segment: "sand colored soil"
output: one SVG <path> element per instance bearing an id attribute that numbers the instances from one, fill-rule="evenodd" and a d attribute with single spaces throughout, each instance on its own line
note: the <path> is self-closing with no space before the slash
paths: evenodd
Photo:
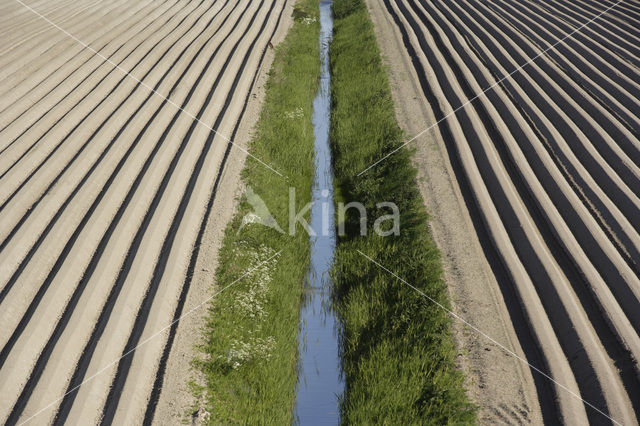
<path id="1" fill-rule="evenodd" d="M 432 125 L 414 141 L 422 194 L 431 216 L 431 229 L 444 257 L 446 276 L 456 313 L 550 377 L 543 376 L 474 331 L 457 323 L 457 337 L 470 395 L 480 406 L 481 422 L 532 423 L 561 421 L 568 424 L 609 423 L 636 424 L 640 413 L 640 387 L 637 361 L 640 354 L 640 93 L 639 3 L 623 2 L 587 26 L 582 26 L 614 2 L 547 0 L 543 2 L 524 0 L 479 1 L 369 0 L 368 5 L 390 74 L 397 116 L 409 139 Z M 546 48 L 581 27 L 575 35 L 546 53 Z M 492 86 L 483 96 L 464 104 Z M 537 55 L 537 60 L 514 72 Z"/>
<path id="2" fill-rule="evenodd" d="M 147 422 L 176 425 L 193 402 L 186 385 L 199 329 L 207 312 L 205 305 L 172 327 L 171 322 L 206 299 L 211 290 L 217 250 L 224 228 L 233 211 L 246 146 L 263 97 L 265 77 L 273 56 L 269 43 L 278 44 L 290 24 L 291 2 L 284 0 L 121 1 L 34 1 L 28 5 L 100 54 L 96 54 L 15 1 L 0 2 L 0 258 L 0 422 L 12 424 L 31 419 L 41 425 L 52 422 L 137 424 Z"/>

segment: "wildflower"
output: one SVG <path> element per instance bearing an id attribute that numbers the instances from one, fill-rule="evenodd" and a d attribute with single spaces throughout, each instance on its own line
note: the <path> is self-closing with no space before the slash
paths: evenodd
<path id="1" fill-rule="evenodd" d="M 300 107 L 298 107 L 291 111 L 285 112 L 285 117 L 289 119 L 294 119 L 301 118 L 303 115 L 304 110 Z"/>

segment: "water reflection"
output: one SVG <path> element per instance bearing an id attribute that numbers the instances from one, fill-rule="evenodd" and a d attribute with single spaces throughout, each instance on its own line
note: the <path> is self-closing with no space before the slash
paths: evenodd
<path id="1" fill-rule="evenodd" d="M 295 412 L 296 422 L 301 425 L 314 424 L 334 425 L 339 423 L 338 401 L 344 389 L 344 384 L 338 352 L 337 322 L 330 308 L 330 284 L 328 273 L 332 263 L 336 244 L 334 218 L 333 188 L 329 139 L 330 105 L 330 78 L 328 56 L 328 48 L 332 37 L 333 23 L 331 8 L 332 1 L 320 1 L 320 33 L 321 77 L 318 92 L 313 104 L 313 118 L 315 142 L 315 177 L 312 192 L 311 226 L 317 236 L 310 236 L 311 252 L 311 263 L 309 272 L 306 302 L 301 311 L 301 329 L 299 345 L 300 356 L 296 407 Z"/>

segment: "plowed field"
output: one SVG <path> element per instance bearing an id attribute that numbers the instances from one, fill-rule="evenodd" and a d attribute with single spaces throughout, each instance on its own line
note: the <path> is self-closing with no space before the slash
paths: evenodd
<path id="1" fill-rule="evenodd" d="M 637 362 L 640 357 L 640 3 L 634 1 L 612 2 L 549 0 L 450 1 L 444 0 L 384 0 L 368 2 L 370 9 L 387 17 L 386 24 L 399 34 L 417 90 L 414 96 L 432 109 L 435 122 L 423 122 L 422 129 L 432 126 L 444 145 L 453 170 L 474 220 L 476 231 L 487 236 L 489 243 L 484 249 L 499 260 L 497 268 L 505 275 L 524 316 L 527 332 L 518 336 L 532 341 L 538 350 L 526 351 L 530 362 L 550 376 L 554 382 L 534 371 L 540 400 L 553 392 L 556 408 L 544 416 L 557 416 L 567 423 L 608 422 L 607 416 L 624 424 L 636 424 L 640 414 L 640 387 Z M 505 414 L 509 418 L 518 420 L 518 413 Z M 485 309 L 466 301 L 475 310 Z M 425 143 L 419 136 L 413 143 Z"/>
<path id="2" fill-rule="evenodd" d="M 167 349 L 169 333 L 155 334 L 172 322 L 181 305 L 199 234 L 213 202 L 221 194 L 236 191 L 219 185 L 230 152 L 238 148 L 231 142 L 273 35 L 284 21 L 285 0 L 243 0 L 41 1 L 22 2 L 7 0 L 0 2 L 0 310 L 0 422 L 18 423 L 38 414 L 37 424 L 52 422 L 133 424 L 143 421 Z"/>

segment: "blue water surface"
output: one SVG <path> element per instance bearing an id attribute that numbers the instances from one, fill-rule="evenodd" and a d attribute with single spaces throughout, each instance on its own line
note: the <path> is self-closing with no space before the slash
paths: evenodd
<path id="1" fill-rule="evenodd" d="M 333 21 L 331 7 L 332 1 L 321 0 L 320 5 L 320 36 L 321 76 L 318 92 L 313 103 L 313 119 L 315 142 L 315 177 L 312 191 L 311 228 L 316 235 L 310 236 L 311 252 L 311 262 L 308 279 L 307 298 L 301 311 L 299 349 L 300 356 L 295 415 L 296 423 L 303 425 L 336 425 L 340 421 L 338 401 L 344 390 L 344 383 L 338 349 L 338 324 L 330 306 L 330 290 L 331 284 L 328 273 L 332 263 L 336 244 L 334 217 L 333 182 L 329 141 L 330 99 L 329 45 L 332 37 Z"/>

